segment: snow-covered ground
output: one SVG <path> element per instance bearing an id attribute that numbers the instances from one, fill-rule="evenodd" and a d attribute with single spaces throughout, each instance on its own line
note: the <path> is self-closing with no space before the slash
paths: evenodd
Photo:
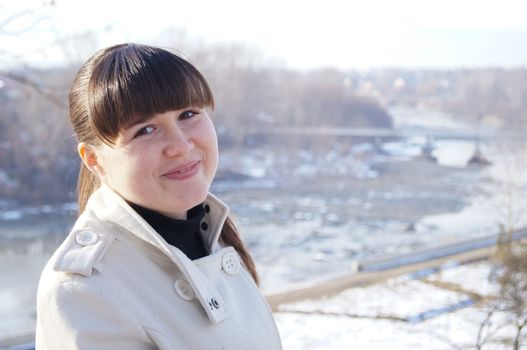
<path id="1" fill-rule="evenodd" d="M 496 294 L 499 288 L 488 279 L 491 267 L 488 262 L 479 262 L 467 265 L 447 264 L 437 271 L 430 274 L 410 274 L 391 279 L 379 284 L 346 290 L 337 295 L 316 300 L 306 300 L 280 306 L 279 310 L 275 315 L 285 350 L 311 350 L 328 349 L 337 350 L 360 349 L 426 349 L 434 350 L 473 349 L 477 341 L 478 331 L 488 312 L 488 305 L 484 302 L 478 302 L 479 298 L 487 298 Z M 514 330 L 509 326 L 499 330 L 492 339 L 497 340 L 500 336 L 510 337 Z M 509 349 L 495 342 L 488 341 L 484 349 Z M 498 322 L 503 315 L 496 315 L 493 321 Z"/>

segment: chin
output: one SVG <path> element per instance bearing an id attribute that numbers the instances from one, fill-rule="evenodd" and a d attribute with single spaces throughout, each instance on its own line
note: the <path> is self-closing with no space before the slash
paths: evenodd
<path id="1" fill-rule="evenodd" d="M 182 198 L 185 201 L 184 205 L 189 208 L 187 210 L 201 203 L 207 198 L 208 193 L 208 189 L 209 188 L 198 191 L 194 191 L 190 193 Z"/>

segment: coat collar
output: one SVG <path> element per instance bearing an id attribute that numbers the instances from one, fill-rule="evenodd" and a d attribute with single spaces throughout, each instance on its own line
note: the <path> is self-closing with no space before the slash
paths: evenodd
<path id="1" fill-rule="evenodd" d="M 99 220 L 112 223 L 122 227 L 136 236 L 162 250 L 166 251 L 167 243 L 124 199 L 110 188 L 103 184 L 100 188 L 93 193 L 87 204 L 86 211 L 91 211 Z M 210 192 L 204 202 L 206 212 L 202 222 L 207 222 L 207 230 L 201 230 L 202 238 L 209 253 L 213 253 L 220 249 L 219 240 L 224 223 L 229 213 L 229 207 Z"/>

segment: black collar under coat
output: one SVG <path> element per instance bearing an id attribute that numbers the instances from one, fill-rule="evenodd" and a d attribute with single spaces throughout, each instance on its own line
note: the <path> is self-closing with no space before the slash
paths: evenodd
<path id="1" fill-rule="evenodd" d="M 152 210 L 151 210 L 130 202 L 131 207 L 160 235 L 164 238 L 167 243 L 176 247 L 186 254 L 192 260 L 198 259 L 209 254 L 206 249 L 200 231 L 200 225 L 201 221 L 205 215 L 205 210 L 202 204 L 196 206 L 187 211 L 187 219 L 185 220 L 171 218 Z"/>

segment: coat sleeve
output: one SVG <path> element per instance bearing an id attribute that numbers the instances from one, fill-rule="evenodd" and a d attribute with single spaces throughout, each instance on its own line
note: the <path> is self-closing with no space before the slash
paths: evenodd
<path id="1" fill-rule="evenodd" d="M 129 349 L 133 350 L 157 348 L 153 343 L 138 320 L 117 298 L 86 283 L 75 281 L 68 281 L 56 285 L 43 292 L 39 291 L 37 302 L 36 350 L 85 349 L 95 350 L 114 349 Z"/>

